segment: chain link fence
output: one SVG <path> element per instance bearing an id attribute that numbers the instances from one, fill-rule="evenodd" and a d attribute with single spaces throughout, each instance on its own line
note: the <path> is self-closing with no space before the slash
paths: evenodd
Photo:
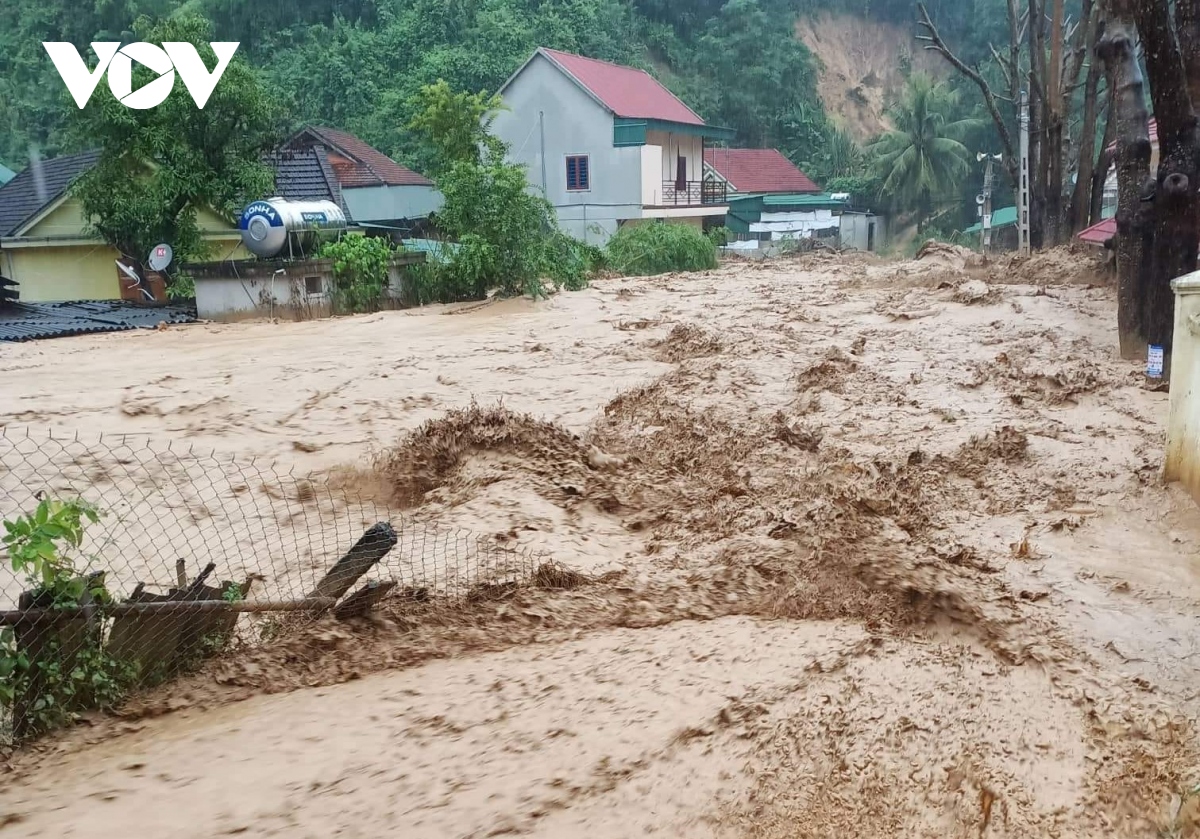
<path id="1" fill-rule="evenodd" d="M 0 577 L 0 741 L 12 743 L 70 721 L 81 711 L 113 707 L 132 691 L 158 685 L 243 645 L 264 643 L 322 617 L 351 619 L 395 597 L 459 604 L 542 577 L 556 566 L 546 558 L 498 544 L 492 539 L 417 523 L 347 489 L 257 460 L 240 460 L 142 436 L 85 437 L 12 427 L 0 429 L 0 517 L 4 522 Z"/>

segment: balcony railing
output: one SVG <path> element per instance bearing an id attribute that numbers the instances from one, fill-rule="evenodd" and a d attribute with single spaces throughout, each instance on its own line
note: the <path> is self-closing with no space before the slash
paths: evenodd
<path id="1" fill-rule="evenodd" d="M 725 182 L 705 181 L 689 181 L 681 183 L 674 181 L 663 181 L 662 190 L 655 204 L 662 206 L 694 206 L 726 203 L 727 198 L 727 191 Z"/>

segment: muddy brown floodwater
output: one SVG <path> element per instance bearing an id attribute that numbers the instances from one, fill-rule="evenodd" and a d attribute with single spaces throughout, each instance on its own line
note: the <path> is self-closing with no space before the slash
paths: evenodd
<path id="1" fill-rule="evenodd" d="M 98 719 L 16 756 L 0 784 L 0 836 L 221 835 L 487 837 L 1039 837 L 1195 835 L 1200 762 L 1192 722 L 1200 705 L 1200 510 L 1160 476 L 1167 395 L 1145 387 L 1139 367 L 1115 356 L 1115 294 L 1086 255 L 1062 253 L 980 267 L 950 248 L 898 265 L 851 257 L 731 264 L 706 274 L 601 280 L 587 291 L 455 311 L 435 309 L 304 323 L 212 325 L 37 343 L 4 350 L 0 423 L 189 439 L 233 455 L 266 457 L 329 476 L 413 517 L 545 552 L 593 579 L 563 592 L 530 588 L 450 615 L 395 603 L 363 625 L 320 624 L 132 702 L 121 719 Z"/>

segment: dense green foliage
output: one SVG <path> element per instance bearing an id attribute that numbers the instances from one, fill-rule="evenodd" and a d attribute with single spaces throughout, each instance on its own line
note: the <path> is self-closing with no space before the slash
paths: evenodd
<path id="1" fill-rule="evenodd" d="M 162 105 L 144 111 L 127 108 L 114 98 L 106 85 L 100 85 L 85 109 L 78 111 L 72 129 L 79 145 L 97 146 L 103 151 L 99 164 L 76 183 L 75 190 L 98 235 L 128 257 L 142 261 L 157 242 L 171 241 L 180 263 L 207 254 L 197 222 L 197 212 L 202 206 L 231 217 L 248 198 L 268 193 L 274 176 L 260 161 L 260 154 L 277 142 L 277 109 L 245 61 L 235 56 L 202 112 L 180 82 Z M 136 38 L 150 42 L 187 41 L 195 44 L 210 67 L 216 60 L 208 44 L 211 34 L 209 23 L 200 17 L 181 16 L 155 23 L 144 17 L 134 24 Z M 150 70 L 135 64 L 134 89 L 154 78 Z"/>
<path id="2" fill-rule="evenodd" d="M 806 48 L 792 35 L 795 17 L 829 7 L 811 0 L 334 0 L 306 0 L 285 4 L 246 3 L 241 0 L 128 0 L 79 4 L 74 0 L 17 0 L 0 33 L 0 160 L 20 170 L 32 141 L 52 155 L 88 142 L 67 130 L 77 114 L 40 42 L 64 39 L 84 48 L 92 40 L 134 40 L 135 21 L 141 14 L 157 19 L 182 13 L 202 15 L 212 21 L 216 39 L 241 41 L 240 56 L 258 69 L 268 89 L 293 122 L 314 121 L 343 127 L 420 170 L 432 162 L 428 149 L 414 139 L 413 118 L 421 109 L 416 97 L 423 87 L 444 78 L 453 90 L 494 92 L 538 44 L 649 68 L 712 123 L 737 129 L 741 145 L 776 145 L 801 163 L 820 159 L 829 127 L 816 93 L 817 66 Z M 1004 40 L 1004 0 L 933 0 L 929 5 L 948 38 L 962 44 L 968 60 L 985 59 L 988 41 Z M 841 0 L 837 10 L 909 24 L 915 17 L 913 0 Z M 232 68 L 217 89 L 231 87 Z"/>
<path id="3" fill-rule="evenodd" d="M 970 167 L 970 153 L 961 141 L 969 131 L 982 127 L 978 120 L 953 118 L 958 106 L 957 94 L 926 76 L 918 75 L 911 78 L 900 101 L 893 108 L 891 114 L 895 127 L 871 146 L 874 170 L 879 180 L 879 195 L 892 206 L 916 208 L 919 229 L 938 204 L 954 198 L 954 189 L 967 177 Z"/>
<path id="4" fill-rule="evenodd" d="M 624 226 L 609 240 L 606 251 L 606 263 L 611 269 L 628 276 L 645 276 L 674 272 L 710 270 L 717 267 L 717 247 L 712 238 L 691 225 L 650 222 Z"/>
<path id="5" fill-rule="evenodd" d="M 333 261 L 334 303 L 338 310 L 349 312 L 364 312 L 377 310 L 388 284 L 388 264 L 394 250 L 388 239 L 351 234 L 324 245 L 319 252 L 319 257 Z"/>
<path id="6" fill-rule="evenodd" d="M 525 168 L 505 161 L 506 147 L 486 131 L 501 104 L 497 98 L 456 93 L 445 81 L 422 89 L 413 103 L 420 108 L 410 123 L 423 147 L 437 150 L 440 158 L 435 177 L 445 203 L 437 215 L 439 228 L 458 243 L 445 260 L 430 263 L 416 271 L 409 303 L 444 302 L 482 299 L 494 289 L 505 295 L 546 296 L 548 287 L 574 289 L 583 288 L 594 265 L 589 248 L 560 232 L 553 206 L 542 196 L 530 190 Z"/>
<path id="7" fill-rule="evenodd" d="M 35 657 L 19 644 L 12 627 L 0 628 L 0 706 L 12 714 L 20 704 L 19 730 L 2 734 L 27 737 L 73 721 L 77 713 L 85 709 L 113 707 L 136 676 L 133 668 L 114 659 L 102 649 L 99 635 L 90 631 L 64 633 L 72 649 L 66 650 L 58 635 L 45 644 Z M 101 605 L 112 602 L 101 578 L 85 577 L 77 567 L 71 553 L 82 545 L 85 525 L 99 521 L 99 511 L 83 500 L 44 498 L 32 513 L 4 521 L 3 543 L 14 571 L 24 575 L 37 608 L 50 609 L 72 607 L 86 602 Z"/>
<path id="8" fill-rule="evenodd" d="M 815 91 L 822 69 L 794 32 L 797 17 L 831 12 L 914 27 L 916 0 L 297 0 L 294 4 L 245 3 L 242 0 L 122 0 L 80 4 L 75 0 L 15 0 L 13 11 L 0 29 L 0 160 L 15 169 L 22 169 L 32 143 L 46 156 L 96 145 L 106 135 L 90 130 L 97 117 L 75 108 L 40 43 L 153 39 L 138 17 L 175 25 L 178 17 L 200 16 L 210 21 L 214 38 L 242 42 L 235 61 L 214 96 L 243 96 L 256 78 L 263 85 L 246 103 L 253 124 L 274 104 L 289 129 L 306 122 L 330 124 L 353 132 L 392 156 L 431 176 L 444 175 L 466 135 L 444 120 L 466 109 L 437 114 L 428 110 L 430 91 L 453 92 L 478 115 L 495 103 L 489 98 L 539 44 L 648 69 L 711 123 L 736 129 L 738 146 L 777 146 L 819 181 L 852 192 L 863 201 L 877 201 L 879 184 L 867 153 L 835 130 Z M 998 82 L 988 46 L 1007 42 L 1006 0 L 927 0 L 943 35 L 967 61 Z M 147 116 L 168 108 L 121 117 L 154 125 L 130 126 L 151 142 L 164 124 L 180 122 L 191 130 L 186 114 Z M 964 94 L 949 122 L 980 115 L 978 93 L 951 74 L 949 84 Z M 118 229 L 133 226 L 148 230 L 145 207 L 123 195 Z M 967 210 L 961 221 L 968 224 L 979 174 L 973 169 L 960 181 L 957 198 Z M 144 238 L 178 241 L 190 234 L 187 215 Z M 216 205 L 253 178 L 218 178 Z M 974 133 L 968 145 L 972 150 L 996 147 L 990 128 Z M 260 144 L 257 134 L 230 146 L 229 159 Z M 123 164 L 105 172 L 105 184 L 132 177 Z M 213 117 L 216 101 L 206 107 L 204 117 L 219 132 L 230 125 Z M 91 111 L 110 101 L 106 84 L 99 84 Z M 176 95 L 190 106 L 180 84 Z M 105 195 L 103 187 L 93 192 L 99 202 Z M 1067 0 L 1073 15 L 1079 0 Z"/>

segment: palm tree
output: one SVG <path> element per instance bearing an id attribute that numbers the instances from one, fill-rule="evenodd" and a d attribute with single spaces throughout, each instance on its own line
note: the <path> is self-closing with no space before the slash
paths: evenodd
<path id="1" fill-rule="evenodd" d="M 900 101 L 890 111 L 895 127 L 870 145 L 868 150 L 875 158 L 874 166 L 881 183 L 880 196 L 896 208 L 914 208 L 917 214 L 918 231 L 922 232 L 937 203 L 953 196 L 958 185 L 970 172 L 970 155 L 962 140 L 969 131 L 983 125 L 979 119 L 950 120 L 958 107 L 958 95 L 924 74 L 910 77 Z"/>

